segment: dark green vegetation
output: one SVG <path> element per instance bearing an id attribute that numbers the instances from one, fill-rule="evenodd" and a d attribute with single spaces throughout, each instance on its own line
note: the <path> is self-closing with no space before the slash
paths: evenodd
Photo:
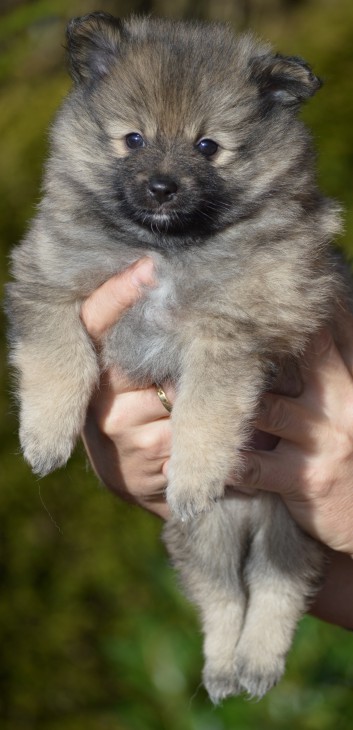
<path id="1" fill-rule="evenodd" d="M 5 730 L 216 730 L 234 729 L 349 730 L 353 715 L 353 638 L 349 633 L 308 618 L 301 623 L 284 681 L 258 705 L 241 699 L 226 702 L 222 708 L 213 709 L 199 685 L 201 665 L 199 628 L 193 613 L 179 593 L 159 540 L 160 525 L 156 519 L 133 507 L 121 503 L 99 487 L 80 450 L 66 469 L 38 482 L 18 455 L 15 412 L 8 396 L 11 387 L 5 375 L 5 343 L 2 348 L 0 536 L 0 687 L 0 726 Z M 321 183 L 324 191 L 342 201 L 346 211 L 345 251 L 353 254 L 353 93 L 353 6 L 350 0 L 286 0 L 195 2 L 101 2 L 33 0 L 29 2 L 2 0 L 0 12 L 0 138 L 1 284 L 6 280 L 7 251 L 20 238 L 39 198 L 41 169 L 46 149 L 46 128 L 68 85 L 62 45 L 65 22 L 71 16 L 99 8 L 124 15 L 131 10 L 228 19 L 243 27 L 250 24 L 282 52 L 305 56 L 325 82 L 325 87 L 303 112 L 317 139 Z"/>

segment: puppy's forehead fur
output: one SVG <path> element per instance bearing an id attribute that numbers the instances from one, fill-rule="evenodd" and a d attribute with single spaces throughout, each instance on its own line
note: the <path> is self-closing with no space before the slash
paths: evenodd
<path id="1" fill-rule="evenodd" d="M 107 81 L 109 105 L 106 111 L 112 125 L 119 129 L 119 122 L 133 130 L 140 124 L 139 131 L 174 137 L 182 134 L 193 138 L 227 126 L 227 117 L 234 127 L 234 113 L 240 114 L 242 103 L 250 101 L 256 94 L 256 89 L 250 78 L 250 61 L 256 55 L 265 54 L 268 50 L 265 45 L 260 46 L 250 34 L 236 39 L 229 28 L 223 25 L 181 24 L 167 21 L 135 18 L 123 23 L 118 56 Z"/>

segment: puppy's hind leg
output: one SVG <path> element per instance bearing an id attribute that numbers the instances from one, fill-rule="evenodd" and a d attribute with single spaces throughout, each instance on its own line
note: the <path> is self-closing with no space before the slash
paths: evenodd
<path id="1" fill-rule="evenodd" d="M 211 513 L 206 513 L 184 524 L 172 519 L 167 525 L 164 532 L 164 539 L 175 566 L 178 570 L 187 596 L 199 607 L 204 631 L 204 648 L 205 664 L 203 674 L 204 684 L 212 701 L 217 703 L 229 696 L 236 695 L 243 690 L 239 684 L 234 672 L 234 660 L 237 644 L 243 625 L 247 599 L 241 575 L 243 553 L 246 548 L 245 521 L 238 518 L 241 511 L 241 498 L 237 499 L 222 500 L 215 505 Z"/>
<path id="2" fill-rule="evenodd" d="M 280 498 L 274 495 L 260 495 L 252 501 L 259 508 L 256 523 L 257 528 L 252 541 L 245 567 L 244 576 L 247 584 L 249 597 L 248 608 L 243 630 L 237 647 L 234 667 L 237 679 L 243 690 L 248 692 L 250 696 L 260 698 L 279 681 L 284 671 L 286 657 L 289 650 L 298 621 L 302 616 L 319 586 L 324 564 L 324 559 L 321 547 L 298 528 L 288 513 Z"/>

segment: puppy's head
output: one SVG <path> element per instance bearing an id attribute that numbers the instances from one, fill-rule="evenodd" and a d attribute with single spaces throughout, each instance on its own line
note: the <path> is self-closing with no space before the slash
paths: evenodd
<path id="1" fill-rule="evenodd" d="M 236 38 L 226 26 L 215 24 L 187 23 L 136 17 L 122 22 L 100 12 L 70 21 L 67 32 L 69 60 L 75 87 L 55 135 L 56 144 L 70 149 L 72 178 L 84 189 L 111 224 L 145 232 L 149 245 L 165 245 L 168 240 L 203 237 L 252 214 L 287 180 L 287 185 L 302 187 L 306 139 L 295 115 L 300 103 L 314 94 L 321 84 L 302 60 L 273 54 L 270 48 L 247 35 Z M 66 131 L 61 127 L 65 118 Z"/>

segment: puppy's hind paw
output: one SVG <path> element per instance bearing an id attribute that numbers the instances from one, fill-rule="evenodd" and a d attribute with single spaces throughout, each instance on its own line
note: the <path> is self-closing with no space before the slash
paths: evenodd
<path id="1" fill-rule="evenodd" d="M 246 659 L 239 658 L 236 662 L 235 667 L 235 674 L 243 692 L 247 692 L 251 698 L 255 698 L 260 699 L 279 682 L 284 672 L 285 666 L 285 659 L 282 657 L 276 657 L 276 659 L 266 666 L 254 665 Z"/>
<path id="2" fill-rule="evenodd" d="M 216 705 L 218 704 L 228 697 L 237 696 L 245 692 L 234 673 L 230 675 L 216 673 L 206 668 L 203 673 L 203 683 L 212 703 Z"/>

